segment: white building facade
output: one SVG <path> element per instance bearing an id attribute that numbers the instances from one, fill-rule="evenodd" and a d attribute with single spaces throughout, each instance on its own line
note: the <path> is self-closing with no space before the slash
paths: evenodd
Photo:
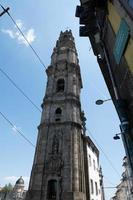
<path id="1" fill-rule="evenodd" d="M 90 137 L 87 136 L 87 149 L 88 165 L 88 169 L 89 183 L 90 199 L 91 200 L 104 200 L 103 183 L 102 178 L 100 174 L 101 172 L 99 164 L 99 151 L 93 142 L 90 138 Z"/>
<path id="2" fill-rule="evenodd" d="M 128 161 L 126 155 L 123 159 L 123 163 L 124 171 L 122 174 L 122 178 L 120 184 L 116 187 L 117 189 L 114 197 L 111 198 L 111 200 L 133 200 L 133 192 L 132 181 L 132 177 L 130 175 L 130 169 L 128 163 Z"/>

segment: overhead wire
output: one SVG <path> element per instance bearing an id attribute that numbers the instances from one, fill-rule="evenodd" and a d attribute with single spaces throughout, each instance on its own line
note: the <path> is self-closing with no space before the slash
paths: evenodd
<path id="1" fill-rule="evenodd" d="M 113 188 L 115 184 L 111 182 L 109 178 L 107 178 L 104 174 L 104 178 L 103 176 L 104 180 L 106 180 L 106 182 L 107 182 L 113 186 Z"/>
<path id="2" fill-rule="evenodd" d="M 17 24 L 14 19 L 8 11 L 4 9 L 4 8 L 0 3 L 0 5 L 2 8 L 8 15 L 12 21 L 19 31 L 23 37 L 24 39 L 27 43 L 35 55 L 38 59 L 42 66 L 46 69 L 47 69 L 44 63 L 36 51 L 32 46 L 28 40 L 23 32 Z M 5 72 L 1 70 L 1 67 L 0 70 L 8 79 L 23 95 L 27 98 L 27 101 L 28 99 L 31 104 L 32 102 L 32 106 L 33 104 L 35 108 L 36 107 L 37 111 L 38 109 L 40 113 L 41 111 L 34 103 L 23 91 L 23 90 L 20 89 L 16 84 Z M 98 147 L 99 145 L 99 147 L 106 158 L 112 167 L 119 177 L 120 177 L 120 174 L 119 173 L 114 166 L 112 162 L 108 157 L 106 154 L 97 142 L 95 138 L 91 135 L 93 134 L 90 134 L 91 136 L 95 141 L 97 145 Z M 1 111 L 0 113 L 9 123 L 10 121 L 5 117 L 3 116 L 5 115 L 2 115 Z M 21 135 L 22 136 L 26 137 L 20 132 L 20 131 L 16 129 Z M 13 126 L 13 124 L 11 123 L 9 124 Z M 35 147 L 30 141 L 29 142 Z M 89 129 L 88 132 L 90 133 Z"/>
<path id="3" fill-rule="evenodd" d="M 41 66 L 42 64 L 46 71 L 46 67 L 43 61 L 40 57 L 36 50 L 35 50 L 28 40 L 23 32 L 17 24 L 13 17 L 11 15 L 8 10 L 6 10 L 0 3 L 1 8 L 6 12 L 14 24 L 21 34 L 22 35 L 24 39 L 27 43 L 31 49 L 38 59 L 41 64 Z"/>
<path id="4" fill-rule="evenodd" d="M 16 130 L 26 142 L 27 141 L 31 146 L 35 148 L 35 145 L 22 133 L 23 132 L 19 130 L 7 117 L 0 111 L 0 115 L 5 119 L 12 128 L 15 128 L 15 132 Z"/>
<path id="5" fill-rule="evenodd" d="M 40 112 L 42 111 L 37 107 L 39 106 L 35 106 L 37 105 L 27 96 L 23 90 L 19 88 L 17 84 L 13 81 L 13 78 L 12 80 L 10 76 L 9 78 L 9 76 L 5 71 L 0 68 L 0 72 L 13 84 L 15 88 L 17 88 L 26 99 Z M 114 167 L 111 160 L 110 160 L 103 150 L 97 142 L 95 138 L 91 135 L 93 134 L 90 134 L 90 133 L 91 132 L 87 129 L 89 133 L 95 142 L 97 143 L 97 147 L 98 145 L 99 147 L 103 153 L 104 155 L 111 165 L 112 167 L 113 165 L 113 170 L 114 168 L 116 172 L 116 169 Z"/>
<path id="6" fill-rule="evenodd" d="M 120 178 L 120 175 L 118 171 L 115 167 L 114 165 L 108 156 L 104 151 L 100 145 L 99 145 L 97 141 L 91 133 L 89 129 L 87 129 L 88 132 L 92 138 L 95 142 L 96 144 L 99 148 L 108 162 L 119 178 Z"/>
<path id="7" fill-rule="evenodd" d="M 40 57 L 36 51 L 32 46 L 28 40 L 23 32 L 17 24 L 13 17 L 11 15 L 8 11 L 7 9 L 6 9 L 0 4 L 1 7 L 5 13 L 7 13 L 10 18 L 14 24 L 15 26 L 19 31 L 23 37 L 24 39 L 27 43 L 35 55 L 38 59 L 41 64 L 45 69 L 45 70 L 47 69 L 43 61 Z M 38 108 L 38 106 L 30 99 L 32 98 L 29 98 L 21 88 L 15 83 L 11 77 L 9 77 L 9 75 L 0 68 L 0 72 L 14 85 L 14 88 L 15 86 L 27 100 L 40 112 L 42 111 Z M 1 112 L 0 111 L 1 116 L 13 127 L 15 127 L 15 130 L 30 144 L 34 147 L 36 146 L 30 142 L 31 141 L 27 138 L 25 136 L 21 131 L 17 129 L 9 119 Z"/>
<path id="8" fill-rule="evenodd" d="M 41 112 L 40 108 L 33 102 L 34 101 L 30 99 L 32 98 L 29 98 L 26 94 L 14 81 L 0 66 L 0 71 L 10 82 L 24 97 L 36 108 L 39 112 Z"/>

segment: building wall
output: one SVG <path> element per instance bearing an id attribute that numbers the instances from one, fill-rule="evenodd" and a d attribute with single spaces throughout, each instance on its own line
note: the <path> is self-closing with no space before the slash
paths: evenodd
<path id="1" fill-rule="evenodd" d="M 80 18 L 80 36 L 85 37 L 89 37 L 94 55 L 97 56 L 97 60 L 103 75 L 120 120 L 120 126 L 121 134 L 126 153 L 130 167 L 130 173 L 133 180 L 133 0 L 105 0 L 101 1 L 95 0 L 91 1 L 87 0 L 80 0 L 82 6 L 77 6 L 76 12 L 76 16 Z"/>
<path id="2" fill-rule="evenodd" d="M 89 177 L 90 193 L 90 200 L 101 200 L 102 197 L 101 196 L 100 179 L 99 176 L 99 168 L 98 157 L 94 150 L 93 150 L 91 146 L 88 145 L 87 148 L 88 163 Z M 96 183 L 97 185 L 97 192 L 96 189 Z M 93 183 L 93 187 L 92 189 L 92 185 Z"/>
<path id="3" fill-rule="evenodd" d="M 106 32 L 106 33 L 103 39 L 106 50 L 109 60 L 114 80 L 116 84 L 119 99 L 121 99 L 125 101 L 126 105 L 124 109 L 125 115 L 125 119 L 129 122 L 129 126 L 127 130 L 125 130 L 129 133 L 125 135 L 123 140 L 129 162 L 131 165 L 131 173 L 133 173 L 132 146 L 133 148 L 133 55 L 133 23 L 133 19 L 128 11 L 125 6 L 128 5 L 122 1 L 123 0 L 119 1 L 113 0 L 115 1 L 108 1 L 108 9 L 107 20 L 105 24 Z M 124 22 L 128 28 L 129 32 L 128 37 L 125 43 L 125 45 L 119 62 L 118 64 L 114 53 L 115 46 L 117 42 L 117 46 L 120 49 L 119 47 L 117 41 L 120 31 L 122 31 L 121 27 L 121 23 L 123 20 Z M 107 84 L 109 84 L 107 76 L 106 78 L 105 76 Z M 114 98 L 113 94 L 111 98 Z M 122 45 L 124 42 L 123 40 L 123 43 L 121 42 Z M 133 14 L 133 10 L 132 8 L 132 12 Z M 124 29 L 123 27 L 123 31 L 124 33 Z M 121 33 L 121 37 L 123 37 L 122 35 Z"/>
<path id="4" fill-rule="evenodd" d="M 120 184 L 116 187 L 117 189 L 114 197 L 111 198 L 111 200 L 115 199 L 118 200 L 131 200 L 133 199 L 132 194 L 132 179 L 131 181 L 132 177 L 130 175 L 129 169 L 129 165 L 127 161 L 127 157 L 125 156 L 123 160 L 124 173 L 123 171 L 122 176 L 122 178 Z"/>
<path id="5" fill-rule="evenodd" d="M 121 4 L 120 5 L 119 1 L 114 1 L 114 4 L 112 4 L 109 0 L 108 3 L 108 11 L 109 13 L 108 18 L 115 33 L 117 35 L 120 25 L 121 19 L 123 19 L 123 17 L 128 24 L 130 28 L 130 34 L 129 39 L 127 45 L 125 49 L 124 56 L 127 63 L 132 73 L 133 73 L 133 58 L 132 54 L 133 50 L 133 30 L 132 23 L 133 23 L 131 19 L 127 14 L 127 13 L 123 8 Z"/>
<path id="6" fill-rule="evenodd" d="M 59 199 L 68 200 L 86 200 L 85 170 L 84 163 L 84 157 L 83 140 L 82 135 L 83 131 L 82 126 L 80 96 L 80 89 L 82 88 L 82 84 L 80 72 L 80 68 L 78 62 L 77 54 L 73 37 L 71 31 L 61 32 L 59 39 L 58 39 L 52 55 L 51 65 L 46 70 L 48 76 L 48 80 L 46 90 L 46 94 L 44 98 L 42 106 L 43 110 L 40 124 L 38 128 L 39 132 L 34 161 L 30 180 L 29 189 L 25 200 L 43 200 L 52 199 L 61 200 Z M 61 81 L 63 85 L 63 89 L 59 82 L 57 81 Z"/>
<path id="7" fill-rule="evenodd" d="M 16 194 L 12 191 L 10 192 L 6 192 L 8 193 L 2 192 L 0 192 L 0 200 L 25 200 L 26 192 L 27 191 L 23 191 L 23 193 L 17 194 L 17 197 Z"/>

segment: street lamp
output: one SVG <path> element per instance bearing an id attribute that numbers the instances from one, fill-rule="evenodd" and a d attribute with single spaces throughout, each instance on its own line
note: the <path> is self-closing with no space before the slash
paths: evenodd
<path id="1" fill-rule="evenodd" d="M 103 100 L 99 99 L 95 102 L 97 106 L 98 105 L 102 105 L 104 102 L 112 100 L 113 99 L 109 99 Z M 112 138 L 115 140 L 121 139 L 120 138 L 120 136 L 118 136 L 122 133 L 117 133 L 119 134 L 114 134 L 116 135 Z"/>
<path id="2" fill-rule="evenodd" d="M 129 123 L 127 113 L 127 108 L 126 101 L 122 99 L 116 99 L 113 101 L 115 106 L 121 123 L 120 126 L 121 133 L 116 134 L 113 138 L 115 140 L 121 139 L 120 138 L 119 134 L 120 135 L 121 134 L 125 149 L 127 157 L 129 162 L 129 167 L 130 165 L 131 171 L 130 171 L 132 178 L 133 176 L 133 168 L 132 151 L 132 141 L 130 136 L 129 133 L 130 128 L 129 127 Z M 95 103 L 98 105 L 100 105 L 107 101 L 111 100 L 112 99 L 109 99 L 105 100 L 97 100 Z"/>
<path id="3" fill-rule="evenodd" d="M 99 99 L 94 103 L 97 105 L 102 105 L 104 102 L 112 100 L 113 99 L 109 99 L 103 100 Z"/>
<path id="4" fill-rule="evenodd" d="M 115 140 L 121 139 L 120 138 L 120 136 L 119 136 L 121 133 L 117 134 L 112 138 Z"/>

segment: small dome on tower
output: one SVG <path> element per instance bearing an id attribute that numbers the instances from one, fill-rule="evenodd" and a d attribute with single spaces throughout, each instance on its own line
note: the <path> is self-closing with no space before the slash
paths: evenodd
<path id="1" fill-rule="evenodd" d="M 22 175 L 16 182 L 17 185 L 24 185 L 24 181 L 22 177 Z"/>

